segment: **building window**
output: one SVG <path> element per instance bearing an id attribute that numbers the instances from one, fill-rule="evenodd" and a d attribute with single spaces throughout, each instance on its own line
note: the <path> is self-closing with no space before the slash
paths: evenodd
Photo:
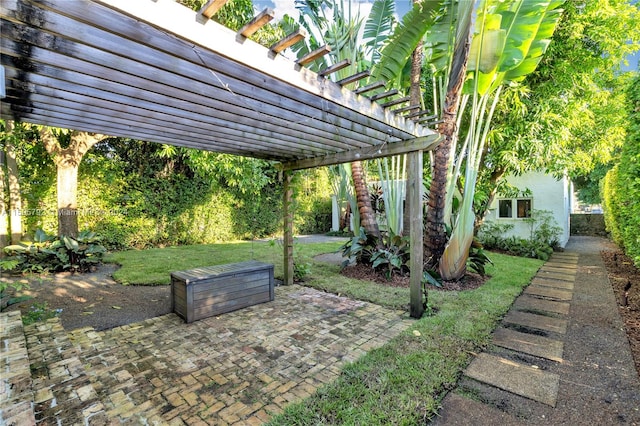
<path id="1" fill-rule="evenodd" d="M 520 218 L 527 218 L 531 217 L 531 199 L 518 199 L 517 202 L 517 217 Z"/>
<path id="2" fill-rule="evenodd" d="M 498 218 L 527 218 L 531 217 L 532 207 L 532 199 L 500 199 L 498 202 Z"/>
<path id="3" fill-rule="evenodd" d="M 510 199 L 501 199 L 503 200 L 499 200 L 499 217 L 502 218 L 510 218 L 513 216 L 512 211 L 512 200 Z"/>

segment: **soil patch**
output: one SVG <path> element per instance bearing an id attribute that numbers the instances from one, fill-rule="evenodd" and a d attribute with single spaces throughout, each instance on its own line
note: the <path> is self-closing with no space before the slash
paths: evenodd
<path id="1" fill-rule="evenodd" d="M 610 282 L 615 295 L 620 315 L 623 320 L 637 371 L 640 376 L 640 270 L 634 266 L 633 261 L 620 250 L 613 251 L 602 251 L 601 254 L 606 267 Z"/>
<path id="2" fill-rule="evenodd" d="M 111 276 L 118 267 L 111 264 L 99 265 L 95 272 L 81 274 L 61 273 L 29 277 L 29 287 L 19 293 L 33 298 L 19 304 L 10 306 L 7 310 L 20 310 L 23 316 L 29 315 L 34 306 L 46 306 L 47 311 L 60 310 L 61 323 L 65 329 L 70 330 L 89 326 L 98 330 L 102 330 L 137 322 L 169 313 L 171 311 L 170 286 L 126 286 L 116 283 Z M 27 277 L 7 277 L 3 276 L 3 280 L 23 280 Z"/>
<path id="3" fill-rule="evenodd" d="M 392 274 L 389 279 L 384 272 L 377 271 L 367 265 L 359 264 L 354 264 L 343 269 L 341 273 L 345 276 L 356 279 L 371 281 L 384 285 L 395 287 L 409 287 L 409 275 Z M 484 276 L 474 273 L 468 272 L 460 281 L 444 281 L 441 287 L 430 286 L 428 290 L 453 291 L 458 291 L 471 290 L 479 287 L 491 277 L 489 276 Z"/>

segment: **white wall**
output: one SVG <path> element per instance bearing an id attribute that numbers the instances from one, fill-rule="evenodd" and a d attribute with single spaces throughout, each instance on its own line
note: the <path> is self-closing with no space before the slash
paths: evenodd
<path id="1" fill-rule="evenodd" d="M 570 229 L 569 225 L 571 208 L 571 197 L 570 182 L 568 178 L 564 177 L 558 180 L 550 175 L 538 172 L 533 172 L 518 176 L 513 176 L 506 178 L 510 184 L 522 190 L 527 189 L 531 190 L 531 196 L 522 198 L 532 198 L 532 210 L 546 210 L 551 211 L 555 221 L 563 229 L 559 239 L 562 247 L 568 242 Z M 498 206 L 499 200 L 505 198 L 498 195 L 491 205 L 485 220 L 505 224 L 513 224 L 514 228 L 508 232 L 507 236 L 513 235 L 518 237 L 529 238 L 531 233 L 530 225 L 522 219 L 515 218 L 511 219 L 499 218 Z"/>

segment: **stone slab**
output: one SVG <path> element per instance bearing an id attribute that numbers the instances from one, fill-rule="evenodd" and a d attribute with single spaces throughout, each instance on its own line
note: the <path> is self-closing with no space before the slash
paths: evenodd
<path id="1" fill-rule="evenodd" d="M 552 300 L 542 299 L 525 294 L 519 297 L 514 304 L 514 307 L 520 310 L 528 310 L 543 311 L 551 313 L 555 313 L 565 315 L 569 314 L 570 308 L 570 304 L 566 302 Z"/>
<path id="2" fill-rule="evenodd" d="M 549 260 L 549 262 L 558 263 L 577 264 L 578 260 L 578 255 L 566 255 L 554 254 Z"/>
<path id="3" fill-rule="evenodd" d="M 564 343 L 561 341 L 542 336 L 527 333 L 523 333 L 513 330 L 500 327 L 494 331 L 492 340 L 495 345 L 558 362 L 562 361 Z"/>
<path id="4" fill-rule="evenodd" d="M 547 286 L 541 286 L 532 284 L 527 287 L 524 291 L 525 294 L 527 294 L 540 297 L 544 297 L 560 301 L 568 301 L 572 300 L 573 294 L 571 291 L 552 288 Z"/>
<path id="5" fill-rule="evenodd" d="M 572 271 L 577 271 L 577 262 L 568 263 L 564 262 L 547 261 L 543 266 L 544 267 L 561 268 L 566 269 Z"/>
<path id="6" fill-rule="evenodd" d="M 439 411 L 438 417 L 434 418 L 430 424 L 432 426 L 466 426 L 489 425 L 512 426 L 524 426 L 525 424 L 513 416 L 493 406 L 474 400 L 470 399 L 454 393 L 449 393 L 445 398 Z"/>
<path id="7" fill-rule="evenodd" d="M 539 269 L 539 274 L 540 272 L 549 273 L 555 273 L 566 274 L 574 276 L 576 275 L 577 271 L 575 268 L 567 268 L 554 266 L 550 266 L 546 264 Z"/>
<path id="8" fill-rule="evenodd" d="M 574 282 L 570 281 L 548 280 L 550 279 L 538 278 L 537 277 L 532 280 L 531 284 L 533 285 L 547 287 L 552 287 L 557 289 L 572 290 L 574 289 Z"/>
<path id="9" fill-rule="evenodd" d="M 537 273 L 536 277 L 548 279 L 561 280 L 574 282 L 575 280 L 575 274 L 569 274 L 554 272 L 549 272 L 541 270 Z"/>
<path id="10" fill-rule="evenodd" d="M 525 365 L 500 357 L 484 353 L 480 353 L 464 372 L 468 377 L 533 400 L 555 407 L 556 403 L 559 385 L 559 375 Z"/>
<path id="11" fill-rule="evenodd" d="M 534 314 L 517 311 L 511 311 L 504 317 L 504 322 L 523 326 L 562 334 L 566 333 L 568 321 L 563 319 L 550 317 L 543 315 Z"/>

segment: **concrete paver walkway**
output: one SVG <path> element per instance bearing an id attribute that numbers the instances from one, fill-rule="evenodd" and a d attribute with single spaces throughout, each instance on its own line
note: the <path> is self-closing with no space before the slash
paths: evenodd
<path id="1" fill-rule="evenodd" d="M 141 424 L 197 425 L 260 424 L 289 404 L 312 394 L 318 387 L 336 378 L 342 365 L 383 344 L 410 325 L 411 321 L 405 313 L 295 285 L 276 288 L 276 301 L 188 324 L 171 314 L 101 332 L 88 328 L 66 333 L 57 319 L 25 327 L 26 343 L 17 339 L 0 353 L 5 361 L 4 370 L 23 372 L 13 380 L 3 375 L 4 392 L 0 391 L 0 423 L 26 425 L 35 423 L 72 425 Z M 29 366 L 33 374 L 30 389 L 18 395 L 11 390 L 19 380 L 27 380 Z M 35 402 L 30 421 L 24 403 L 29 397 Z M 11 314 L 13 319 L 19 321 L 19 315 Z"/>
<path id="2" fill-rule="evenodd" d="M 572 237 L 566 252 L 554 254 L 520 296 L 493 335 L 493 345 L 475 359 L 468 367 L 456 390 L 445 398 L 440 414 L 431 424 L 437 425 L 539 425 L 610 425 L 617 424 L 640 425 L 640 381 L 631 356 L 629 345 L 600 253 L 607 243 L 604 239 L 589 237 Z"/>

